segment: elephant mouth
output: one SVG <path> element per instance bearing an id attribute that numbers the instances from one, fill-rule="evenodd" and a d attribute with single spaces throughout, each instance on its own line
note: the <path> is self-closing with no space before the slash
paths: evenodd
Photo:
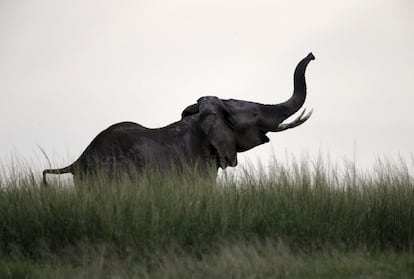
<path id="1" fill-rule="evenodd" d="M 270 140 L 266 135 L 267 132 L 265 131 L 260 131 L 260 136 L 262 143 L 266 143 L 270 141 Z"/>

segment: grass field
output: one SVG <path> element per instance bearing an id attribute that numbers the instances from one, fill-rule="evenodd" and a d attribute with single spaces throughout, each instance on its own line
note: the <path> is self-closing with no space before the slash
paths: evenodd
<path id="1" fill-rule="evenodd" d="M 0 180 L 0 278 L 287 278 L 414 278 L 414 180 L 405 163 L 379 162 L 371 172 L 361 173 L 352 164 L 338 169 L 320 160 L 313 161 L 305 160 L 282 164 L 274 161 L 268 169 L 247 169 L 237 177 L 223 175 L 217 182 L 213 179 L 202 179 L 195 174 L 180 176 L 173 174 L 161 177 L 149 172 L 136 181 L 109 182 L 103 176 L 75 187 L 62 183 L 53 183 L 47 188 L 40 187 L 37 178 L 28 171 L 16 172 Z"/>

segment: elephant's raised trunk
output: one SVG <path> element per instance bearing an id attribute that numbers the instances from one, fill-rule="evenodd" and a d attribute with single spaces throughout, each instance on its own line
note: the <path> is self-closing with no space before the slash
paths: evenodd
<path id="1" fill-rule="evenodd" d="M 280 116 L 282 121 L 292 115 L 300 109 L 305 102 L 307 90 L 306 86 L 305 75 L 306 68 L 310 61 L 315 59 L 314 55 L 310 52 L 305 58 L 300 61 L 296 67 L 294 74 L 294 90 L 293 94 L 290 99 L 285 102 L 276 105 Z"/>
<path id="2" fill-rule="evenodd" d="M 261 113 L 258 122 L 262 130 L 266 132 L 272 131 L 275 132 L 298 126 L 306 121 L 311 116 L 311 112 L 306 115 L 301 114 L 301 116 L 292 123 L 289 123 L 280 128 L 282 122 L 299 110 L 304 103 L 306 98 L 306 87 L 305 74 L 306 68 L 310 61 L 315 59 L 314 54 L 310 53 L 300 61 L 296 67 L 294 74 L 294 91 L 292 96 L 285 102 L 274 105 L 261 105 L 260 108 Z"/>

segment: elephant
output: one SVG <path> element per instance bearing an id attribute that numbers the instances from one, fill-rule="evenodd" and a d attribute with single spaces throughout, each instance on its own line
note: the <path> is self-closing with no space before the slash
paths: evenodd
<path id="1" fill-rule="evenodd" d="M 181 120 L 161 128 L 148 128 L 133 122 L 123 122 L 112 125 L 97 135 L 87 147 L 77 160 L 68 166 L 58 169 L 47 169 L 43 171 L 43 182 L 46 186 L 46 174 L 57 174 L 72 173 L 74 177 L 82 179 L 86 175 L 93 175 L 98 171 L 103 171 L 111 177 L 117 173 L 134 170 L 141 172 L 147 167 L 152 166 L 158 170 L 167 170 L 173 168 L 181 170 L 187 166 L 197 168 L 201 173 L 213 170 L 216 176 L 219 168 L 233 167 L 237 165 L 237 153 L 249 150 L 259 145 L 269 142 L 267 132 L 278 132 L 299 126 L 310 118 L 312 110 L 305 115 L 305 108 L 296 119 L 288 123 L 283 123 L 286 119 L 298 111 L 304 104 L 307 92 L 305 72 L 310 61 L 315 59 L 314 54 L 310 53 L 297 64 L 294 73 L 294 93 L 287 101 L 276 104 L 263 104 L 247 101 L 232 99 L 223 99 L 213 96 L 205 96 L 198 99 L 196 103 L 185 108 L 181 115 Z"/>

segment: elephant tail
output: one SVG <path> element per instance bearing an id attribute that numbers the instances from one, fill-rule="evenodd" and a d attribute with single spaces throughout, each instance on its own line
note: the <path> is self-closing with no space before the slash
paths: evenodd
<path id="1" fill-rule="evenodd" d="M 57 174 L 72 173 L 73 171 L 73 165 L 69 165 L 69 166 L 63 168 L 57 169 L 47 169 L 43 170 L 43 185 L 46 186 L 47 186 L 46 174 Z"/>

